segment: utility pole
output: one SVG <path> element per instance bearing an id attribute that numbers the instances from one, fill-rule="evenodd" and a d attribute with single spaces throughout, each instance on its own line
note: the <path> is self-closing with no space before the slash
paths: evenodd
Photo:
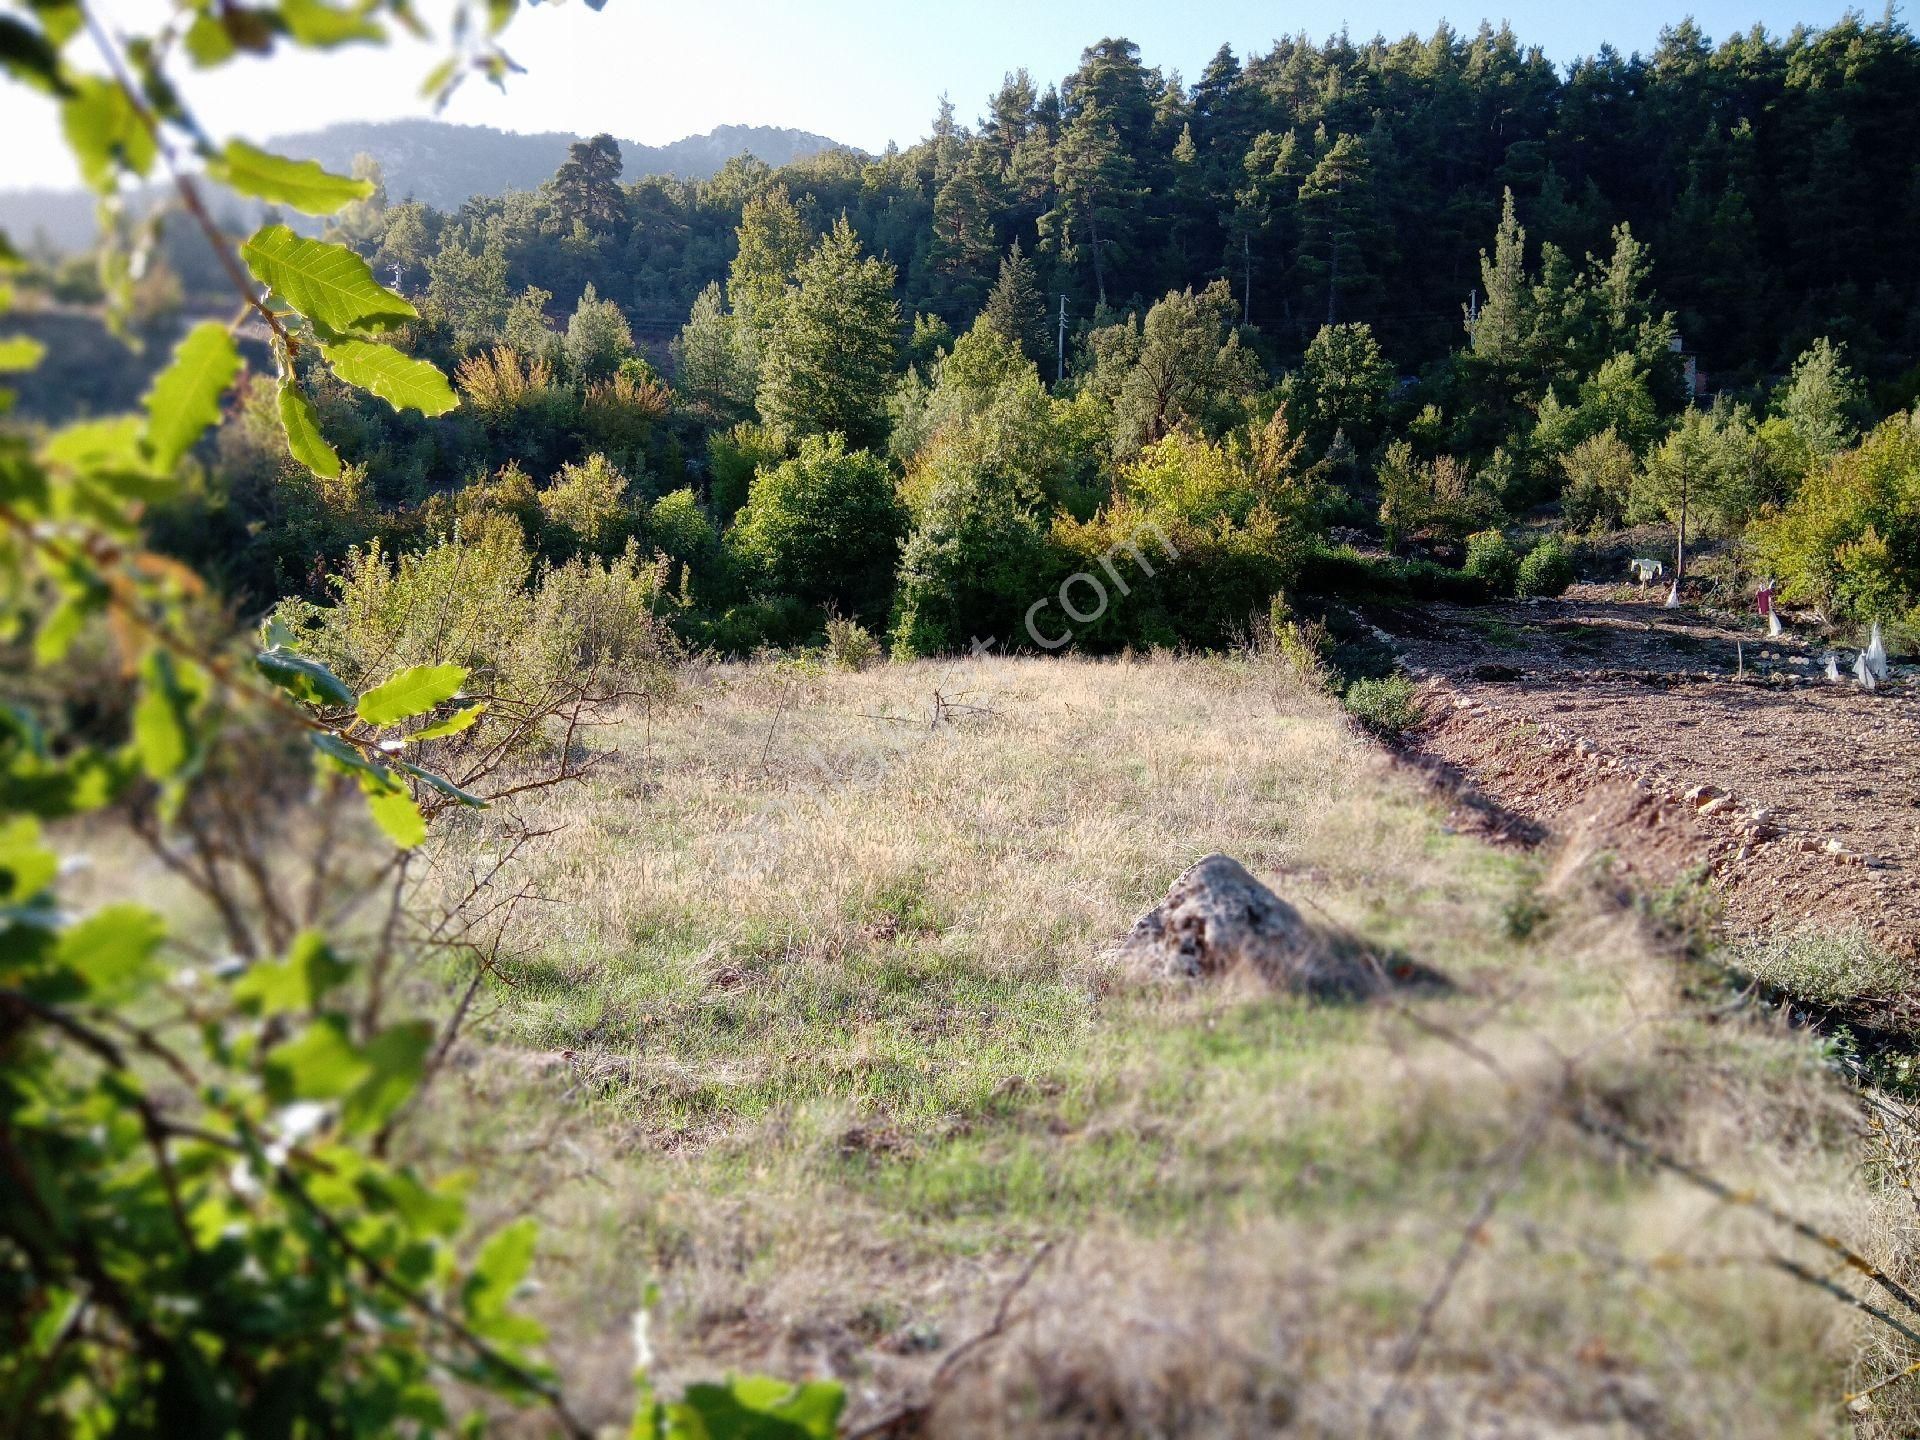
<path id="1" fill-rule="evenodd" d="M 1251 280 L 1250 237 L 1243 231 L 1243 324 L 1251 326 Z"/>
<path id="2" fill-rule="evenodd" d="M 1058 317 L 1056 368 L 1056 386 L 1063 382 L 1066 323 L 1066 298 L 1063 292 L 1060 298 Z"/>
<path id="3" fill-rule="evenodd" d="M 1327 323 L 1330 327 L 1337 323 L 1337 295 L 1339 280 L 1339 262 L 1340 250 L 1337 229 L 1330 229 L 1330 258 Z"/>
<path id="4" fill-rule="evenodd" d="M 1676 586 L 1686 578 L 1686 543 L 1691 469 L 1692 456 L 1682 450 L 1680 508 L 1676 533 Z"/>

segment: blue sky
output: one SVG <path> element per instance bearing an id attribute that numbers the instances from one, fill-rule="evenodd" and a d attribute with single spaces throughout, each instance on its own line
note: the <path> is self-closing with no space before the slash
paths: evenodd
<path id="1" fill-rule="evenodd" d="M 1241 54 L 1302 30 L 1317 38 L 1346 26 L 1354 36 L 1430 34 L 1443 16 L 1470 33 L 1483 12 L 1442 8 L 1429 0 L 1305 0 L 1286 6 L 1240 0 L 968 0 L 937 6 L 900 0 L 612 0 L 598 14 L 573 0 L 526 11 L 508 34 L 508 50 L 529 69 L 503 96 L 477 83 L 457 97 L 446 118 L 519 130 L 607 131 L 642 143 L 661 143 L 724 123 L 788 125 L 874 150 L 924 135 L 941 92 L 950 93 L 964 122 L 973 120 L 1005 71 L 1025 65 L 1042 84 L 1070 71 L 1086 43 L 1122 33 L 1141 45 L 1144 60 L 1194 77 L 1223 40 Z M 362 52 L 187 76 L 186 93 L 212 131 L 254 137 L 350 118 L 387 118 L 426 112 L 415 92 L 433 54 L 411 47 L 382 54 Z M 1650 0 L 1603 5 L 1531 2 L 1487 12 L 1561 63 L 1610 42 L 1623 51 L 1652 49 L 1661 27 L 1689 12 Z M 48 105 L 40 97 L 0 81 L 0 187 L 73 182 Z M 1828 24 L 1847 8 L 1838 0 L 1701 0 L 1690 13 L 1715 41 L 1758 22 L 1780 33 L 1797 23 Z M 100 11 L 131 24 L 150 23 L 165 0 L 99 0 Z M 444 7 L 425 0 L 420 9 L 431 18 Z"/>

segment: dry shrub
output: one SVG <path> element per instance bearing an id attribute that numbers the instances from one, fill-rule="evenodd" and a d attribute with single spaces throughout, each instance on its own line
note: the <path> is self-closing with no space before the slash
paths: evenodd
<path id="1" fill-rule="evenodd" d="M 859 671 L 880 660 L 884 649 L 868 629 L 857 622 L 830 610 L 825 623 L 825 640 L 827 653 L 835 665 L 844 670 Z"/>
<path id="2" fill-rule="evenodd" d="M 644 445 L 654 425 L 670 416 L 672 409 L 672 391 L 666 386 L 646 378 L 620 373 L 588 385 L 581 398 L 580 423 L 592 443 L 622 452 Z"/>
<path id="3" fill-rule="evenodd" d="M 525 359 L 508 346 L 501 345 L 470 356 L 462 362 L 456 373 L 456 381 L 468 403 L 489 420 L 501 420 L 542 399 L 553 389 L 552 369 L 543 358 Z"/>
<path id="4" fill-rule="evenodd" d="M 329 607 L 296 600 L 282 601 L 274 616 L 300 636 L 300 645 L 358 688 L 412 664 L 459 663 L 475 672 L 471 688 L 512 704 L 527 704 L 569 687 L 591 682 L 612 690 L 658 690 L 676 657 L 672 637 L 660 619 L 664 563 L 644 557 L 634 544 L 609 561 L 576 558 L 558 566 L 538 565 L 514 526 L 494 526 L 470 540 L 455 536 L 417 551 L 388 554 L 376 542 L 351 553 L 344 571 L 330 582 L 337 598 Z"/>

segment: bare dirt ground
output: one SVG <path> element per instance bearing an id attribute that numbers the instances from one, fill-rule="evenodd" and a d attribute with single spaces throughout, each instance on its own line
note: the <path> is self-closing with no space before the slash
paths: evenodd
<path id="1" fill-rule="evenodd" d="M 1604 852 L 1624 881 L 1657 890 L 1705 870 L 1724 904 L 1724 925 L 1733 936 L 1788 933 L 1811 926 L 1860 928 L 1895 953 L 1920 959 L 1920 683 L 1902 666 L 1873 694 L 1850 680 L 1854 650 L 1839 650 L 1840 684 L 1824 678 L 1825 641 L 1767 637 L 1759 619 L 1661 608 L 1662 591 L 1582 584 L 1560 599 L 1473 608 L 1433 605 L 1370 615 L 1421 683 L 1427 723 L 1415 743 L 1416 761 L 1458 794 L 1460 823 L 1517 844 L 1562 835 L 1579 858 Z"/>

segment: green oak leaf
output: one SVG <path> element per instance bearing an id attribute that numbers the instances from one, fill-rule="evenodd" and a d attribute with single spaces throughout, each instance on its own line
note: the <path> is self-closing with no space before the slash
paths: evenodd
<path id="1" fill-rule="evenodd" d="M 166 926 L 159 916 L 141 905 L 121 904 L 104 907 L 61 933 L 54 958 L 85 982 L 89 998 L 97 1002 L 113 1000 L 145 977 L 148 963 L 165 936 Z"/>
<path id="2" fill-rule="evenodd" d="M 262 675 L 296 698 L 311 704 L 344 707 L 354 704 L 354 694 L 327 666 L 315 659 L 277 645 L 255 655 L 255 666 Z"/>
<path id="3" fill-rule="evenodd" d="M 694 1421 L 686 1426 L 686 1434 L 751 1436 L 758 1440 L 832 1440 L 838 1433 L 838 1419 L 845 1400 L 842 1387 L 829 1381 L 795 1384 L 765 1376 L 735 1377 L 723 1384 L 699 1383 L 688 1385 L 683 1400 L 671 1409 L 677 1418 Z"/>
<path id="4" fill-rule="evenodd" d="M 157 468 L 171 472 L 204 431 L 219 420 L 219 401 L 241 368 L 241 356 L 224 324 L 210 321 L 197 325 L 177 347 L 171 364 L 159 375 L 144 400 L 148 415 L 145 439 Z"/>
<path id="5" fill-rule="evenodd" d="M 433 1025 L 423 1020 L 399 1022 L 377 1034 L 362 1051 L 373 1071 L 346 1099 L 342 1108 L 342 1118 L 349 1131 L 369 1130 L 382 1124 L 417 1090 L 434 1036 Z"/>
<path id="6" fill-rule="evenodd" d="M 331 174 L 314 161 L 289 159 L 258 148 L 240 139 L 229 140 L 222 155 L 208 164 L 208 173 L 238 192 L 267 201 L 284 204 L 311 216 L 331 215 L 350 203 L 373 194 L 373 182 Z"/>
<path id="7" fill-rule="evenodd" d="M 487 801 L 461 787 L 442 775 L 404 761 L 395 761 L 398 768 L 446 796 L 470 808 L 489 808 Z"/>
<path id="8" fill-rule="evenodd" d="M 47 465 L 83 474 L 105 471 L 145 473 L 151 468 L 140 446 L 145 426 L 138 416 L 123 415 L 77 422 L 53 433 L 39 449 L 39 459 Z"/>
<path id="9" fill-rule="evenodd" d="M 318 477 L 328 479 L 338 478 L 341 473 L 341 463 L 337 453 L 321 433 L 317 416 L 309 399 L 293 380 L 283 379 L 278 390 L 278 410 L 291 455 Z"/>
<path id="10" fill-rule="evenodd" d="M 163 781 L 176 777 L 198 758 L 199 746 L 194 730 L 195 711 L 204 690 L 203 678 L 195 667 L 177 661 L 169 651 L 154 649 L 142 665 L 142 687 L 133 711 L 133 744 L 142 767 L 151 779 Z"/>
<path id="11" fill-rule="evenodd" d="M 462 732 L 474 725 L 488 708 L 488 702 L 481 701 L 420 729 L 405 737 L 406 744 L 415 744 L 451 736 Z"/>
<path id="12" fill-rule="evenodd" d="M 69 145 L 89 187 L 102 194 L 113 191 L 121 167 L 143 176 L 151 170 L 157 153 L 155 137 L 123 89 L 111 80 L 89 76 L 74 81 L 74 94 L 62 104 L 62 125 Z"/>
<path id="13" fill-rule="evenodd" d="M 210 68 L 224 63 L 236 54 L 237 48 L 226 27 L 212 15 L 203 13 L 197 16 L 188 28 L 184 37 L 184 45 L 190 59 L 197 68 Z"/>
<path id="14" fill-rule="evenodd" d="M 282 0 L 279 13 L 291 37 L 301 45 L 323 49 L 357 41 L 382 41 L 385 37 L 383 29 L 365 16 L 366 5 L 343 8 L 327 4 L 322 0 Z"/>
<path id="15" fill-rule="evenodd" d="M 536 1223 L 524 1218 L 498 1230 L 480 1250 L 462 1291 L 462 1301 L 468 1321 L 476 1331 L 494 1340 L 515 1345 L 538 1343 L 544 1336 L 544 1328 L 530 1318 L 508 1309 L 514 1294 L 531 1265 L 537 1233 Z"/>
<path id="16" fill-rule="evenodd" d="M 252 275 L 324 333 L 338 336 L 361 330 L 386 331 L 419 317 L 416 309 L 401 296 L 377 283 L 366 261 L 347 246 L 303 238 L 283 224 L 262 227 L 242 246 L 241 253 Z"/>
<path id="17" fill-rule="evenodd" d="M 19 372 L 31 370 L 39 364 L 46 352 L 46 345 L 28 336 L 0 336 L 0 372 Z"/>
<path id="18" fill-rule="evenodd" d="M 375 822 L 395 846 L 403 850 L 415 848 L 425 840 L 427 833 L 426 822 L 410 794 L 402 787 L 382 788 L 364 773 L 361 779 L 362 789 L 366 793 L 369 811 Z"/>
<path id="19" fill-rule="evenodd" d="M 308 1012 L 317 1008 L 325 997 L 351 976 L 352 968 L 340 960 L 319 933 L 305 932 L 294 940 L 284 960 L 263 960 L 251 965 L 232 985 L 234 1000 L 250 1013 L 265 1016 Z"/>
<path id="20" fill-rule="evenodd" d="M 48 887 L 59 874 L 59 857 L 43 844 L 41 827 L 34 817 L 21 815 L 0 820 L 0 902 L 13 906 L 32 899 Z"/>
<path id="21" fill-rule="evenodd" d="M 367 1079 L 373 1067 L 348 1034 L 344 1019 L 330 1015 L 318 1018 L 290 1040 L 269 1051 L 263 1066 L 269 1097 L 280 1104 L 300 1099 L 335 1099 L 351 1091 Z"/>
<path id="22" fill-rule="evenodd" d="M 10 16 L 0 16 L 0 69 L 45 93 L 64 96 L 74 92 L 62 73 L 57 49 L 45 34 Z"/>
<path id="23" fill-rule="evenodd" d="M 426 713 L 439 704 L 456 696 L 467 677 L 466 667 L 449 664 L 409 667 L 361 695 L 355 707 L 361 718 L 371 724 L 385 726 Z"/>
<path id="24" fill-rule="evenodd" d="M 441 370 L 428 362 L 411 358 L 389 345 L 349 340 L 321 346 L 323 355 L 339 378 L 386 400 L 396 410 L 411 408 L 431 417 L 454 409 L 459 402 Z"/>

